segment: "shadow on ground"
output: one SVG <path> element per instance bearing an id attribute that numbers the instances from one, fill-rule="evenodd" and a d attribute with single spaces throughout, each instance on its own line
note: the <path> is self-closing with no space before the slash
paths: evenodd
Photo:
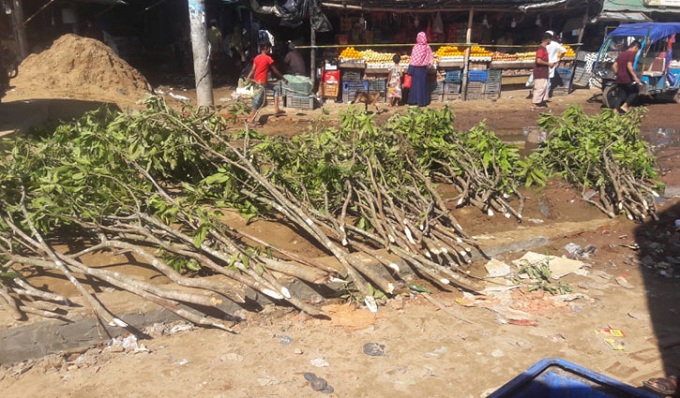
<path id="1" fill-rule="evenodd" d="M 107 107 L 112 110 L 120 110 L 116 104 L 96 101 L 89 101 L 65 99 L 33 99 L 29 100 L 18 100 L 10 102 L 3 101 L 0 105 L 0 136 L 5 135 L 17 130 L 26 131 L 31 128 L 50 121 L 67 120 L 80 117 L 86 112 L 103 107 Z"/>

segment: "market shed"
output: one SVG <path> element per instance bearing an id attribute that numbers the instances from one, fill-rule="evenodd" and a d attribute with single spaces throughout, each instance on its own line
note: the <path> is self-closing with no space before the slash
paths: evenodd
<path id="1" fill-rule="evenodd" d="M 394 53 L 401 54 L 404 61 L 418 31 L 425 31 L 436 54 L 436 70 L 431 77 L 433 101 L 447 101 L 455 99 L 494 99 L 500 96 L 501 86 L 526 82 L 533 66 L 536 46 L 546 29 L 560 34 L 563 42 L 577 46 L 581 39 L 585 22 L 601 10 L 601 0 L 443 0 L 425 1 L 403 0 L 320 0 L 321 9 L 333 23 L 334 43 L 325 46 L 317 44 L 312 32 L 312 46 L 323 53 L 324 65 L 329 67 L 327 60 L 333 57 L 333 46 L 338 50 L 337 63 L 340 73 L 333 73 L 328 80 L 322 75 L 322 91 L 326 97 L 341 98 L 345 102 L 352 100 L 352 93 L 361 90 L 360 84 L 351 80 L 364 80 L 363 86 L 380 90 L 385 85 L 371 80 L 385 80 Z M 571 65 L 564 63 L 562 68 L 565 84 L 562 88 L 565 93 L 570 91 L 568 84 L 571 80 Z M 339 82 L 338 89 L 326 84 L 330 80 Z M 565 61 L 573 60 L 574 52 L 571 48 Z M 566 23 L 574 20 L 581 21 L 576 25 Z"/>

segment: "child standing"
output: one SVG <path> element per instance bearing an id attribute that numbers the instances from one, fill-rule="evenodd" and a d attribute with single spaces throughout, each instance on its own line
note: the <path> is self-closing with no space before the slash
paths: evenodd
<path id="1" fill-rule="evenodd" d="M 400 65 L 400 61 L 401 57 L 399 54 L 395 54 L 393 57 L 394 66 L 390 69 L 389 73 L 388 88 L 388 99 L 390 106 L 396 106 L 400 103 L 402 96 L 402 85 L 401 81 L 402 73 L 402 69 Z"/>

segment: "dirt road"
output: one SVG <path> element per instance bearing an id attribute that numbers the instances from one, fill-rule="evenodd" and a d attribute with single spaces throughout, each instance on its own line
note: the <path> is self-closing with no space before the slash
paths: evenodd
<path id="1" fill-rule="evenodd" d="M 342 302 L 329 301 L 324 309 L 330 320 L 313 319 L 285 308 L 265 308 L 259 313 L 240 313 L 247 320 L 237 326 L 237 335 L 201 328 L 138 341 L 137 350 L 116 345 L 61 355 L 0 368 L 0 388 L 7 397 L 77 397 L 90 396 L 139 397 L 184 396 L 209 397 L 308 397 L 320 396 L 351 397 L 482 397 L 544 357 L 560 357 L 635 386 L 650 377 L 680 372 L 679 278 L 662 276 L 660 262 L 675 265 L 680 259 L 671 224 L 680 216 L 680 202 L 672 196 L 661 204 L 662 220 L 638 226 L 620 218 L 599 229 L 555 238 L 538 253 L 563 256 L 566 243 L 597 247 L 580 276 L 572 273 L 561 280 L 581 295 L 558 301 L 542 293 L 518 289 L 488 295 L 489 304 L 468 302 L 459 294 L 432 293 L 441 308 L 417 293 L 395 297 L 375 314 Z M 452 103 L 458 129 L 468 128 L 484 118 L 491 129 L 510 137 L 522 137 L 522 129 L 534 126 L 537 114 L 529 110 L 524 91 L 506 94 L 497 102 L 473 101 Z M 650 105 L 642 130 L 655 145 L 669 191 L 680 194 L 680 170 L 677 166 L 680 115 L 677 104 Z M 578 200 L 578 194 L 556 182 L 527 201 L 527 216 L 548 224 L 604 217 Z M 323 110 L 299 112 L 288 109 L 288 115 L 274 119 L 265 111 L 259 129 L 272 134 L 292 134 L 316 122 L 335 120 L 346 104 L 327 104 Z M 490 236 L 500 231 L 517 230 L 518 236 L 532 237 L 531 223 L 521 224 L 500 218 L 488 219 L 467 208 L 456 214 L 470 234 Z M 586 101 L 595 93 L 583 90 L 566 97 L 555 97 L 550 105 L 556 113 L 577 102 L 591 112 L 599 112 L 599 103 Z M 306 371 L 325 379 L 333 390 L 314 391 L 305 376 Z M 514 322 L 498 305 L 531 314 L 530 322 Z M 262 228 L 262 233 L 293 246 L 294 237 Z M 508 264 L 525 253 L 516 251 L 498 258 Z M 366 343 L 377 343 L 378 355 L 370 356 L 363 351 Z M 229 89 L 216 89 L 215 98 L 229 98 Z M 623 331 L 623 337 L 600 333 L 606 328 Z M 12 106 L 15 99 L 10 92 L 0 107 Z M 384 119 L 401 107 L 375 116 Z M 540 204 L 539 196 L 547 200 L 547 214 Z"/>

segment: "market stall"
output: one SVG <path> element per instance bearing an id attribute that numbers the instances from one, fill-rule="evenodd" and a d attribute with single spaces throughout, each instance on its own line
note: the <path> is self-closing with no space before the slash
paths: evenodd
<path id="1" fill-rule="evenodd" d="M 413 38 L 418 31 L 427 31 L 430 44 L 436 53 L 435 66 L 430 73 L 431 97 L 433 101 L 460 99 L 499 98 L 502 87 L 526 82 L 530 75 L 540 34 L 549 29 L 556 31 L 570 18 L 581 16 L 594 0 L 579 0 L 547 1 L 540 0 L 510 1 L 490 0 L 471 3 L 447 1 L 429 5 L 406 0 L 392 1 L 329 0 L 321 2 L 336 27 L 334 39 L 335 51 L 328 49 L 324 50 L 322 64 L 338 70 L 337 94 L 322 72 L 322 93 L 327 98 L 336 98 L 344 102 L 351 101 L 358 90 L 385 91 L 389 69 L 393 66 L 392 58 L 395 53 L 401 55 L 401 65 L 406 69 Z M 571 80 L 571 72 L 567 72 L 575 57 L 574 50 L 567 46 L 568 51 L 560 66 L 561 75 L 566 84 Z M 497 43 L 504 32 L 511 32 L 517 45 L 505 45 L 500 48 Z"/>

